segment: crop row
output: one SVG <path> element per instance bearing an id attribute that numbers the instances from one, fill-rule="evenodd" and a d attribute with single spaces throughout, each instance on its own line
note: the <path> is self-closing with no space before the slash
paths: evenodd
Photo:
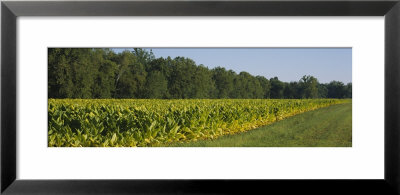
<path id="1" fill-rule="evenodd" d="M 201 139 L 213 139 L 223 135 L 247 131 L 296 114 L 348 101 L 349 100 L 327 99 L 277 100 L 265 99 L 256 100 L 252 99 L 184 100 L 168 100 L 102 99 L 98 100 L 92 99 L 48 99 L 48 147 L 123 147 L 146 146 L 161 146 L 176 142 L 195 141 Z"/>

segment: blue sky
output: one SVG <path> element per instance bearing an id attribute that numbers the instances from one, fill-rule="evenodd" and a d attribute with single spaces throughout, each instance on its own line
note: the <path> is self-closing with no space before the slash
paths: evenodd
<path id="1" fill-rule="evenodd" d="M 320 83 L 326 83 L 334 80 L 344 82 L 345 84 L 352 81 L 352 48 L 151 48 L 156 57 L 166 57 L 170 56 L 173 58 L 180 56 L 191 58 L 198 64 L 202 64 L 210 68 L 219 66 L 234 70 L 237 73 L 244 71 L 248 72 L 253 75 L 260 75 L 269 78 L 277 76 L 281 80 L 286 82 L 297 81 L 304 75 L 311 75 L 317 78 Z M 120 48 L 113 51 L 120 52 L 127 49 L 125 48 Z"/>

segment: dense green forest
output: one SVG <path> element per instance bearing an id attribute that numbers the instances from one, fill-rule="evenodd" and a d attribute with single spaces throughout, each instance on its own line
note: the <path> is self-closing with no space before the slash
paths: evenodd
<path id="1" fill-rule="evenodd" d="M 272 98 L 277 99 L 285 98 L 289 99 L 314 98 L 352 98 L 352 83 L 347 84 L 337 81 L 333 81 L 329 83 L 319 83 L 316 77 L 306 75 L 296 82 L 284 82 L 275 77 L 268 79 L 262 76 L 254 76 L 244 71 L 239 73 L 220 67 L 210 69 L 204 65 L 199 65 L 191 59 L 183 57 L 169 58 L 155 58 L 152 52 L 144 49 L 135 48 L 131 51 L 116 53 L 110 49 L 72 48 L 48 48 L 48 98 L 158 98 L 162 99 L 217 98 L 229 98 L 252 99 Z"/>

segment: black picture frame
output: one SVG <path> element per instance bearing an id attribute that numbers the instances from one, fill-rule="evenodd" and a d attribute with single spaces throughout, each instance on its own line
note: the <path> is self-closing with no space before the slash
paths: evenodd
<path id="1" fill-rule="evenodd" d="M 1 193 L 6 194 L 260 194 L 297 194 L 301 193 L 314 194 L 361 194 L 365 193 L 382 194 L 400 194 L 399 176 L 400 168 L 400 120 L 396 120 L 400 117 L 400 5 L 399 0 L 341 0 L 337 1 L 325 0 L 293 0 L 225 1 L 221 0 L 209 1 L 196 1 L 175 0 L 171 1 L 25 1 L 1 1 L 1 137 L 0 141 L 1 153 Z M 385 174 L 383 180 L 24 180 L 16 179 L 16 101 L 17 95 L 16 36 L 17 30 L 16 21 L 18 16 L 385 16 L 385 135 Z"/>

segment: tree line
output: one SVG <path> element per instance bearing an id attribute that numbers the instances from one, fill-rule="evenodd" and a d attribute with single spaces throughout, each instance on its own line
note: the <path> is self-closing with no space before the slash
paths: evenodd
<path id="1" fill-rule="evenodd" d="M 262 76 L 254 76 L 244 71 L 239 73 L 220 67 L 210 69 L 202 64 L 198 65 L 191 59 L 183 57 L 156 58 L 152 52 L 144 49 L 135 48 L 131 51 L 117 53 L 110 49 L 72 48 L 48 48 L 48 98 L 158 98 L 162 99 L 215 98 L 227 98 L 258 99 L 269 98 L 278 99 L 285 98 L 289 99 L 316 98 L 352 98 L 352 83 L 345 84 L 338 81 L 333 81 L 329 83 L 319 83 L 316 77 L 306 75 L 296 82 L 284 82 L 275 77 L 268 79 Z"/>

